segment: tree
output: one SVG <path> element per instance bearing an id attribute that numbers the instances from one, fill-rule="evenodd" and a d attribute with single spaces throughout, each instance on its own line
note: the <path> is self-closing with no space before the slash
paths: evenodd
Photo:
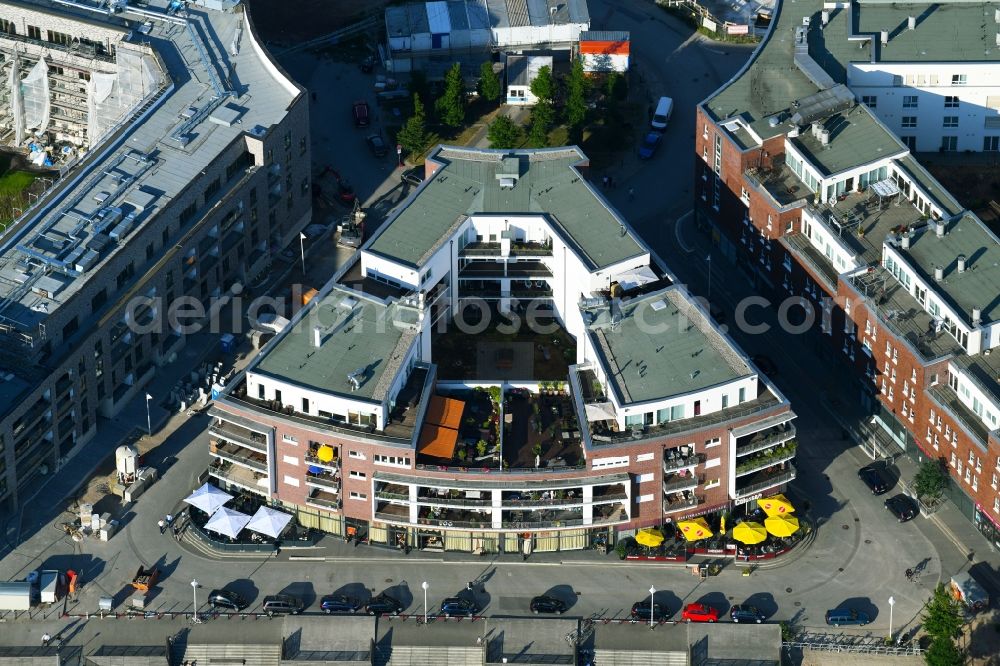
<path id="1" fill-rule="evenodd" d="M 551 102 L 555 94 L 555 85 L 552 76 L 551 68 L 548 66 L 542 66 L 538 71 L 535 77 L 531 82 L 529 88 L 533 95 L 540 101 Z"/>
<path id="2" fill-rule="evenodd" d="M 419 95 L 414 92 L 413 97 L 413 112 L 397 134 L 397 141 L 409 155 L 420 155 L 426 150 L 429 138 L 426 128 L 426 120 L 424 108 Z"/>
<path id="3" fill-rule="evenodd" d="M 914 488 L 918 497 L 933 501 L 939 499 L 948 483 L 949 479 L 943 460 L 939 459 L 933 459 L 922 462 L 914 479 Z"/>
<path id="4" fill-rule="evenodd" d="M 502 91 L 500 80 L 493 68 L 492 62 L 488 61 L 483 63 L 480 68 L 480 74 L 477 87 L 480 95 L 488 101 L 493 102 L 499 99 Z"/>
<path id="5" fill-rule="evenodd" d="M 566 105 L 566 121 L 573 128 L 579 128 L 585 120 L 587 111 L 586 96 L 588 82 L 584 75 L 583 63 L 581 59 L 576 59 L 573 63 L 566 85 L 567 90 Z"/>
<path id="6" fill-rule="evenodd" d="M 950 640 L 957 635 L 963 624 L 962 610 L 958 601 L 953 598 L 943 584 L 939 584 L 924 608 L 924 628 L 935 640 L 939 638 Z"/>
<path id="7" fill-rule="evenodd" d="M 924 654 L 925 663 L 929 666 L 962 666 L 965 662 L 964 656 L 955 644 L 954 639 L 943 637 L 935 637 L 931 643 L 929 648 Z"/>
<path id="8" fill-rule="evenodd" d="M 489 125 L 487 136 L 490 143 L 490 148 L 497 149 L 510 149 L 519 147 L 523 142 L 523 129 L 510 118 L 503 115 L 499 115 L 494 122 Z"/>
<path id="9" fill-rule="evenodd" d="M 609 98 L 614 101 L 620 101 L 626 99 L 628 92 L 628 87 L 627 80 L 618 72 L 612 72 L 608 77 L 605 84 L 605 91 Z"/>
<path id="10" fill-rule="evenodd" d="M 460 64 L 455 62 L 445 75 L 445 88 L 441 97 L 437 101 L 437 109 L 442 123 L 453 128 L 461 126 L 465 119 L 466 92 Z"/>
<path id="11" fill-rule="evenodd" d="M 528 138 L 528 143 L 533 147 L 544 147 L 548 145 L 548 133 L 551 128 L 554 121 L 555 113 L 551 102 L 546 100 L 541 100 L 533 107 L 531 115 L 531 123 Z"/>

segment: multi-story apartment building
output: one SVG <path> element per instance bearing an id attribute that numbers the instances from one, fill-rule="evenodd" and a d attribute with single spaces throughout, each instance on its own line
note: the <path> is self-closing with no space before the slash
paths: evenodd
<path id="1" fill-rule="evenodd" d="M 576 148 L 509 152 L 440 147 L 427 159 L 426 180 L 363 247 L 226 388 L 213 407 L 211 474 L 220 485 L 252 492 L 295 511 L 300 524 L 391 545 L 491 551 L 582 548 L 626 530 L 748 503 L 794 479 L 795 430 L 789 405 L 669 275 L 627 224 L 585 180 L 586 157 Z M 482 315 L 522 316 L 559 323 L 576 342 L 575 355 L 568 360 L 568 406 L 579 428 L 561 433 L 579 462 L 520 468 L 482 451 L 476 461 L 454 456 L 455 424 L 490 418 L 455 399 L 455 389 L 491 385 L 538 391 L 532 376 L 500 379 L 501 355 L 477 342 L 486 324 L 463 321 L 470 307 Z M 456 327 L 466 332 L 460 358 L 432 358 L 434 337 L 453 334 Z M 438 378 L 439 363 L 480 363 L 474 379 L 446 381 Z M 552 330 L 536 339 L 548 343 Z"/>
<path id="2" fill-rule="evenodd" d="M 0 3 L 0 16 L 8 27 L 28 25 L 32 43 L 44 53 L 62 53 L 63 42 L 47 44 L 46 35 L 77 35 L 110 40 L 103 52 L 141 51 L 144 63 L 157 65 L 159 86 L 146 91 L 111 132 L 0 237 L 0 501 L 14 506 L 40 475 L 54 469 L 95 434 L 98 416 L 114 416 L 184 344 L 184 331 L 165 324 L 178 297 L 192 297 L 208 308 L 210 298 L 230 293 L 266 269 L 272 253 L 294 239 L 311 214 L 307 95 L 267 57 L 249 19 L 236 2 L 190 2 L 181 14 L 162 1 L 108 12 L 106 3 L 64 2 Z"/>
<path id="3" fill-rule="evenodd" d="M 815 332 L 830 344 L 824 345 L 831 367 L 851 367 L 859 383 L 855 397 L 878 429 L 900 448 L 947 461 L 956 489 L 952 496 L 990 539 L 1000 544 L 1000 359 L 1000 241 L 974 214 L 962 208 L 910 153 L 911 148 L 980 150 L 996 148 L 997 100 L 965 95 L 969 85 L 987 86 L 1000 67 L 989 63 L 996 49 L 993 17 L 974 4 L 900 5 L 860 2 L 846 4 L 784 3 L 771 31 L 747 66 L 697 109 L 696 207 L 700 222 L 715 227 L 721 251 L 767 294 L 779 299 L 794 296 L 816 314 Z M 913 121 L 898 117 L 905 109 L 922 109 L 930 114 Z M 957 129 L 940 130 L 953 112 L 962 115 Z M 953 31 L 954 39 L 939 40 L 941 30 Z M 855 34 L 865 26 L 884 29 Z M 933 132 L 915 134 L 928 124 Z"/>

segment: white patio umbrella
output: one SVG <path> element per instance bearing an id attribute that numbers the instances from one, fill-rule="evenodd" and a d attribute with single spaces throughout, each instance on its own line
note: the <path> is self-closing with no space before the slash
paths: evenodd
<path id="1" fill-rule="evenodd" d="M 235 539 L 242 529 L 246 526 L 250 519 L 248 515 L 225 507 L 221 507 L 214 513 L 204 527 L 209 530 Z"/>
<path id="2" fill-rule="evenodd" d="M 197 508 L 211 515 L 233 497 L 211 484 L 206 483 L 194 492 L 183 501 Z"/>
<path id="3" fill-rule="evenodd" d="M 263 535 L 275 538 L 279 536 L 292 517 L 291 515 L 275 510 L 265 506 L 261 506 L 250 520 L 245 528 Z"/>

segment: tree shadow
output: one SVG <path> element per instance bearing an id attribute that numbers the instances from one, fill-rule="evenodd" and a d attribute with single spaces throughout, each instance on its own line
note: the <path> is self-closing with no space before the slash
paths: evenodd
<path id="1" fill-rule="evenodd" d="M 372 591 L 363 584 L 358 582 L 344 584 L 333 591 L 333 596 L 343 595 L 356 600 L 362 605 L 366 604 L 372 597 Z"/>
<path id="2" fill-rule="evenodd" d="M 384 593 L 400 602 L 404 610 L 410 607 L 415 599 L 410 589 L 409 585 L 405 580 L 400 582 L 383 590 Z"/>
<path id="3" fill-rule="evenodd" d="M 670 591 L 665 590 L 663 591 L 657 591 L 654 595 L 654 602 L 661 605 L 667 611 L 667 618 L 679 613 L 682 608 L 683 604 L 682 600 Z M 649 601 L 649 596 L 644 599 L 647 604 Z"/>
<path id="4" fill-rule="evenodd" d="M 317 596 L 312 583 L 307 581 L 301 581 L 292 583 L 288 585 L 280 591 L 280 594 L 286 594 L 291 595 L 301 600 L 305 608 L 309 608 L 316 600 Z"/>
<path id="5" fill-rule="evenodd" d="M 755 607 L 763 614 L 766 619 L 774 615 L 778 610 L 778 605 L 772 593 L 766 592 L 751 594 L 743 604 L 750 605 Z"/>
<path id="6" fill-rule="evenodd" d="M 260 593 L 260 592 L 254 581 L 248 578 L 243 578 L 231 581 L 224 586 L 224 589 L 234 592 L 240 595 L 248 604 L 253 605 Z"/>

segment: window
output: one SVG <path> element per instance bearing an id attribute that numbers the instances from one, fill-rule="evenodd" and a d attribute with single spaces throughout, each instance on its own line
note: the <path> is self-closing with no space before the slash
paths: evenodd
<path id="1" fill-rule="evenodd" d="M 283 478 L 284 484 L 295 487 L 299 487 L 300 484 L 298 479 L 289 475 L 285 475 Z"/>
<path id="2" fill-rule="evenodd" d="M 722 394 L 722 401 L 721 408 L 724 409 L 728 408 L 729 404 L 729 398 L 728 394 L 724 394 L 723 396 Z"/>
<path id="3" fill-rule="evenodd" d="M 903 116 L 902 119 L 901 126 L 904 128 L 917 128 L 917 116 Z"/>
<path id="4" fill-rule="evenodd" d="M 297 438 L 291 435 L 285 434 L 282 435 L 282 439 L 284 442 L 293 443 L 297 443 Z"/>
<path id="5" fill-rule="evenodd" d="M 946 96 L 944 102 L 944 108 L 959 108 L 960 102 L 958 96 Z"/>
<path id="6" fill-rule="evenodd" d="M 991 486 L 994 490 L 997 489 L 998 481 L 998 477 L 996 473 L 992 473 L 992 479 Z"/>
<path id="7" fill-rule="evenodd" d="M 721 438 L 717 437 L 705 441 L 705 448 L 710 448 L 721 445 Z"/>
<path id="8" fill-rule="evenodd" d="M 946 152 L 953 152 L 957 150 L 957 136 L 942 136 L 941 149 Z"/>
<path id="9" fill-rule="evenodd" d="M 294 466 L 299 466 L 299 459 L 294 456 L 282 455 L 282 461 L 286 464 Z"/>
<path id="10" fill-rule="evenodd" d="M 877 96 L 873 95 L 862 96 L 862 103 L 868 107 L 869 109 L 874 110 L 877 108 Z"/>
<path id="11" fill-rule="evenodd" d="M 349 450 L 348 454 L 349 458 L 362 460 L 366 460 L 366 456 L 362 453 L 357 451 Z"/>
<path id="12" fill-rule="evenodd" d="M 958 116 L 943 116 L 943 128 L 957 128 L 959 120 Z"/>
<path id="13" fill-rule="evenodd" d="M 384 455 L 380 454 L 373 455 L 374 464 L 399 467 L 409 467 L 411 463 L 411 459 L 409 457 Z"/>
<path id="14" fill-rule="evenodd" d="M 265 386 L 262 384 L 258 384 L 258 398 L 261 399 L 265 399 Z"/>
<path id="15" fill-rule="evenodd" d="M 904 96 L 902 105 L 904 109 L 911 108 L 918 108 L 918 96 Z"/>
<path id="16" fill-rule="evenodd" d="M 902 142 L 906 145 L 908 149 L 912 152 L 917 150 L 916 141 L 916 136 L 901 136 L 900 138 Z"/>
<path id="17" fill-rule="evenodd" d="M 739 390 L 738 399 L 738 403 L 741 404 L 746 401 L 746 389 L 744 388 L 740 388 Z"/>
<path id="18" fill-rule="evenodd" d="M 643 462 L 652 460 L 655 458 L 655 454 L 651 452 L 648 453 L 636 454 L 636 463 Z"/>
<path id="19" fill-rule="evenodd" d="M 704 485 L 704 489 L 710 489 L 718 487 L 722 484 L 719 478 L 714 478 L 716 479 L 707 480 Z"/>
<path id="20" fill-rule="evenodd" d="M 41 32 L 39 27 L 33 26 L 28 25 L 27 28 L 27 34 L 29 38 L 37 40 L 41 40 Z"/>
<path id="21" fill-rule="evenodd" d="M 218 179 L 216 179 L 208 185 L 205 190 L 205 200 L 207 201 L 212 197 L 220 190 L 221 186 L 221 181 Z"/>
<path id="22" fill-rule="evenodd" d="M 951 80 L 952 85 L 966 85 L 967 81 L 967 74 L 953 74 Z"/>
<path id="23" fill-rule="evenodd" d="M 308 414 L 309 412 L 309 402 L 308 398 L 303 397 L 302 400 L 302 412 Z"/>
<path id="24" fill-rule="evenodd" d="M 282 392 L 279 390 L 275 390 L 275 401 L 283 405 L 282 396 Z"/>
<path id="25" fill-rule="evenodd" d="M 362 501 L 367 500 L 367 495 L 364 493 L 354 491 L 350 491 L 349 498 L 353 500 L 360 500 Z"/>
<path id="26" fill-rule="evenodd" d="M 351 479 L 363 480 L 367 478 L 366 472 L 355 471 L 351 470 L 349 474 Z"/>
<path id="27" fill-rule="evenodd" d="M 741 200 L 742 200 L 744 204 L 749 205 L 750 201 L 749 200 L 749 194 L 745 187 L 741 187 Z"/>
<path id="28" fill-rule="evenodd" d="M 987 152 L 995 152 L 1000 151 L 1000 136 L 983 136 L 983 150 Z"/>

